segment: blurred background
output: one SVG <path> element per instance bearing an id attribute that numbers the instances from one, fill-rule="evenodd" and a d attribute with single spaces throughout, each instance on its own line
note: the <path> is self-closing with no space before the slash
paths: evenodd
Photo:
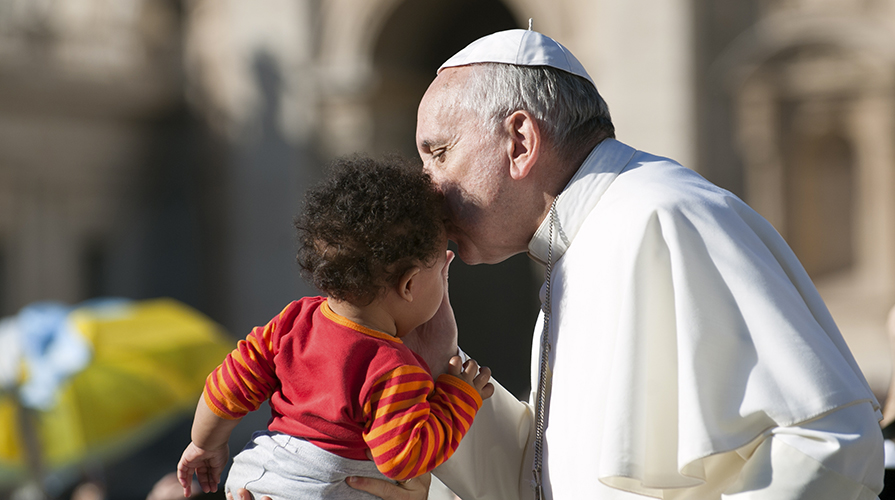
<path id="1" fill-rule="evenodd" d="M 881 402 L 888 398 L 892 356 L 886 328 L 887 314 L 895 303 L 895 0 L 263 0 L 0 0 L 0 316 L 13 317 L 26 305 L 48 300 L 74 305 L 95 297 L 172 298 L 208 317 L 234 342 L 278 313 L 291 300 L 314 292 L 298 277 L 292 221 L 307 186 L 320 178 L 329 159 L 358 151 L 375 155 L 397 151 L 413 158 L 416 105 L 441 62 L 474 39 L 494 31 L 529 25 L 566 45 L 584 64 L 609 104 L 619 139 L 637 148 L 673 158 L 745 199 L 782 232 L 813 278 Z M 522 254 L 498 266 L 452 266 L 451 292 L 464 350 L 492 368 L 498 380 L 520 397 L 527 397 L 529 356 L 542 272 Z M 142 446 L 80 474 L 87 479 L 97 475 L 108 499 L 144 499 L 158 479 L 173 469 L 189 438 L 189 410 Z M 268 420 L 263 409 L 241 424 L 232 453 Z M 70 496 L 72 482 L 63 478 L 43 489 L 52 496 Z"/>

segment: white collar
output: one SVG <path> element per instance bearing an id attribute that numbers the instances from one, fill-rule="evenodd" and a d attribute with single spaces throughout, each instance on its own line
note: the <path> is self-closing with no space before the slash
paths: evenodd
<path id="1" fill-rule="evenodd" d="M 553 262 L 557 261 L 569 247 L 587 216 L 596 205 L 605 191 L 635 154 L 636 150 L 614 139 L 605 139 L 594 148 L 565 188 L 558 196 L 556 202 L 556 218 L 554 234 L 558 236 L 553 243 Z M 547 215 L 538 228 L 528 246 L 530 256 L 541 264 L 546 264 L 549 245 L 550 215 Z"/>

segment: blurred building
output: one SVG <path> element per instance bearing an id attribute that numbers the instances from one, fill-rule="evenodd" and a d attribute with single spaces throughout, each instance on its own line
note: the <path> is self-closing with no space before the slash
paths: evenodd
<path id="1" fill-rule="evenodd" d="M 239 336 L 276 314 L 288 300 L 314 292 L 301 282 L 294 260 L 293 219 L 304 191 L 332 157 L 355 152 L 414 154 L 416 105 L 442 61 L 476 37 L 498 30 L 529 25 L 567 45 L 588 69 L 611 108 L 619 139 L 637 148 L 676 159 L 744 198 L 783 233 L 812 276 L 880 398 L 887 394 L 891 366 L 885 323 L 895 292 L 895 0 L 553 0 L 264 0 L 0 0 L 0 314 L 7 315 L 35 299 L 74 302 L 98 295 L 171 296 L 203 310 Z M 464 348 L 493 368 L 497 378 L 520 396 L 527 392 L 529 350 L 541 278 L 524 255 L 498 266 L 452 269 L 451 289 Z"/>

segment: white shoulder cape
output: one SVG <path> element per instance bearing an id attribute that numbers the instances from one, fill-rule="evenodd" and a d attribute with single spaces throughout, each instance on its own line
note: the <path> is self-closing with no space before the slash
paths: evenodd
<path id="1" fill-rule="evenodd" d="M 557 236 L 554 242 L 550 368 L 552 383 L 546 439 L 547 469 L 555 498 L 565 498 L 557 486 L 576 483 L 572 477 L 597 477 L 607 486 L 654 495 L 658 490 L 700 485 L 705 479 L 704 458 L 743 447 L 771 428 L 805 422 L 841 407 L 868 400 L 880 408 L 817 291 L 795 256 L 773 227 L 738 198 L 673 161 L 638 152 L 613 139 L 599 145 L 557 201 Z M 529 247 L 533 258 L 546 261 L 548 216 Z M 538 355 L 532 355 L 532 375 L 536 382 Z M 536 327 L 533 351 L 538 350 L 540 327 Z"/>

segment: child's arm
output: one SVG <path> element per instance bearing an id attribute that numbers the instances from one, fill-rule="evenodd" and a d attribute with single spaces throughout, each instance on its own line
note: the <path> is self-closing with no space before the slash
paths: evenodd
<path id="1" fill-rule="evenodd" d="M 451 360 L 448 374 L 442 374 L 434 384 L 431 377 L 423 368 L 412 365 L 402 366 L 386 374 L 375 383 L 364 409 L 369 425 L 363 436 L 381 473 L 393 479 L 404 480 L 418 476 L 435 468 L 451 456 L 468 430 L 483 400 L 493 394 L 493 387 L 490 383 L 490 370 L 484 367 L 481 371 L 473 359 L 461 367 L 459 356 Z"/>
<path id="2" fill-rule="evenodd" d="M 221 473 L 229 458 L 228 440 L 233 429 L 246 414 L 257 409 L 263 401 L 267 400 L 279 384 L 274 363 L 278 332 L 282 329 L 288 330 L 300 308 L 294 301 L 264 327 L 256 327 L 245 339 L 238 342 L 237 347 L 207 378 L 204 393 L 198 404 L 192 428 L 192 441 L 184 452 L 178 465 L 178 479 L 183 487 L 186 496 L 190 495 L 192 474 L 195 472 L 204 492 L 217 491 Z"/>
<path id="3" fill-rule="evenodd" d="M 190 497 L 191 493 L 192 476 L 195 473 L 204 493 L 216 492 L 222 472 L 229 459 L 229 450 L 228 443 L 230 434 L 242 418 L 225 419 L 217 415 L 209 409 L 203 396 L 199 401 L 193 423 L 191 435 L 192 441 L 183 453 L 177 468 L 177 477 L 184 490 L 184 497 Z"/>

